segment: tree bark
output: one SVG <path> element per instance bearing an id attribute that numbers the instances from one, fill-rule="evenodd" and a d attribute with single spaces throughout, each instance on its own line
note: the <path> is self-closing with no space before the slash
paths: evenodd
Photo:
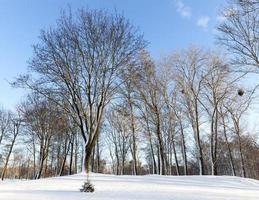
<path id="1" fill-rule="evenodd" d="M 2 173 L 1 178 L 2 182 L 4 180 L 8 165 L 9 160 L 14 146 L 16 139 L 19 133 L 19 128 L 20 124 L 15 122 L 14 126 L 14 130 L 12 131 L 14 131 L 13 135 L 14 133 L 10 148 L 9 149 L 6 160 Z"/>

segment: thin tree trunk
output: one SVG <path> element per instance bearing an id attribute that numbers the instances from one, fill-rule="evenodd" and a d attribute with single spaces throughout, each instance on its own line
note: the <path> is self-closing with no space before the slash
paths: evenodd
<path id="1" fill-rule="evenodd" d="M 180 127 L 181 139 L 181 143 L 182 157 L 184 165 L 184 175 L 188 175 L 188 169 L 187 162 L 186 147 L 185 142 L 184 131 L 181 119 L 180 120 Z"/>
<path id="2" fill-rule="evenodd" d="M 78 159 L 78 147 L 79 149 L 78 144 L 78 134 L 76 134 L 75 143 L 75 152 L 74 167 L 74 172 L 76 175 L 77 171 L 78 165 L 77 167 Z"/>
<path id="3" fill-rule="evenodd" d="M 223 132 L 224 136 L 227 146 L 229 158 L 231 169 L 233 177 L 234 176 L 236 176 L 235 166 L 234 165 L 233 158 L 230 146 L 227 135 L 226 125 L 225 123 L 225 119 L 222 113 Z"/>
<path id="4" fill-rule="evenodd" d="M 233 122 L 234 120 L 234 125 L 236 133 L 238 138 L 238 142 L 240 157 L 241 171 L 241 175 L 242 177 L 246 177 L 246 173 L 244 161 L 242 146 L 240 134 L 239 122 L 237 118 L 236 120 L 234 116 L 232 116 Z"/>
<path id="5" fill-rule="evenodd" d="M 175 162 L 176 168 L 176 172 L 179 177 L 180 174 L 179 165 L 177 156 L 176 151 L 174 140 L 175 139 L 172 139 L 172 143 L 173 151 Z"/>
<path id="6" fill-rule="evenodd" d="M 157 118 L 156 121 L 157 119 L 156 126 L 156 130 L 158 142 L 159 149 L 161 161 L 160 164 L 161 165 L 160 172 L 161 175 L 165 175 L 165 162 L 164 151 L 162 138 L 160 124 L 160 118 L 157 107 L 156 109 L 156 114 Z"/>
<path id="7" fill-rule="evenodd" d="M 62 163 L 59 174 L 60 177 L 61 175 L 62 177 L 63 173 L 64 170 L 67 157 L 68 154 L 70 150 L 70 146 L 71 142 L 68 142 L 68 146 L 67 143 L 67 138 L 65 143 L 67 144 L 65 144 L 64 155 Z"/>
<path id="8" fill-rule="evenodd" d="M 155 156 L 154 150 L 152 142 L 152 138 L 150 129 L 148 121 L 148 119 L 146 119 L 147 128 L 148 136 L 150 147 L 151 153 L 153 164 L 153 174 L 157 174 L 157 166 Z"/>
<path id="9" fill-rule="evenodd" d="M 158 144 L 156 145 L 157 151 L 157 165 L 158 163 L 157 168 L 158 174 L 161 174 L 161 160 L 159 146 Z"/>
<path id="10" fill-rule="evenodd" d="M 99 137 L 97 140 L 97 146 L 96 144 L 97 152 L 96 158 L 97 156 L 96 160 L 97 158 L 96 165 L 96 172 L 99 173 L 100 173 L 100 152 L 99 141 Z"/>
<path id="11" fill-rule="evenodd" d="M 44 161 L 44 155 L 41 155 L 39 165 L 39 169 L 36 179 L 40 179 L 42 174 L 43 167 Z"/>
<path id="12" fill-rule="evenodd" d="M 132 138 L 132 151 L 133 165 L 133 169 L 134 169 L 133 173 L 134 175 L 138 175 L 138 171 L 137 160 L 136 155 L 137 151 L 136 140 L 135 121 L 133 113 L 133 106 L 130 98 L 129 102 L 130 106 L 131 118 L 131 122 Z"/>
<path id="13" fill-rule="evenodd" d="M 8 153 L 4 167 L 2 172 L 1 179 L 2 180 L 4 180 L 8 165 L 8 164 L 10 157 L 11 154 L 15 143 L 17 137 L 19 132 L 19 124 L 15 124 L 14 127 L 14 131 L 13 129 L 14 133 L 14 136 L 9 150 Z"/>
<path id="14" fill-rule="evenodd" d="M 196 98 L 195 103 L 195 126 L 196 142 L 198 150 L 198 155 L 199 167 L 200 175 L 205 175 L 204 164 L 203 157 L 203 153 L 201 145 L 200 137 L 199 120 L 198 103 Z"/>
<path id="15" fill-rule="evenodd" d="M 13 140 L 8 153 L 5 164 L 3 170 L 1 177 L 2 180 L 4 180 L 7 169 L 8 164 L 10 156 L 12 152 L 15 140 L 16 139 Z"/>
<path id="16" fill-rule="evenodd" d="M 71 148 L 70 155 L 69 170 L 69 175 L 72 175 L 73 171 L 72 166 L 73 168 L 73 159 L 74 145 L 74 136 L 75 138 L 74 134 L 70 137 L 72 137 L 71 142 Z"/>
<path id="17" fill-rule="evenodd" d="M 33 136 L 33 138 L 33 179 L 36 179 L 36 153 L 35 140 Z"/>

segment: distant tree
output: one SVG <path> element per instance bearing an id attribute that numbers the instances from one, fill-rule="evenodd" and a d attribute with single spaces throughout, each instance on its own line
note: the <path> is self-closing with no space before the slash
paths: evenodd
<path id="1" fill-rule="evenodd" d="M 129 152 L 130 146 L 131 131 L 130 130 L 130 123 L 131 119 L 130 118 L 130 114 L 126 113 L 123 109 L 123 106 L 122 108 L 118 106 L 110 110 L 107 119 L 110 128 L 108 137 L 109 145 L 112 145 L 114 154 L 116 159 L 116 173 L 117 175 L 121 175 L 125 174 L 125 170 L 126 158 Z"/>
<path id="2" fill-rule="evenodd" d="M 14 146 L 18 135 L 20 134 L 21 120 L 20 116 L 18 116 L 12 115 L 10 121 L 9 126 L 10 142 L 11 143 L 7 144 L 7 154 L 5 159 L 5 163 L 2 171 L 1 178 L 3 180 L 4 180 L 7 170 L 10 157 L 13 151 Z"/>
<path id="3" fill-rule="evenodd" d="M 3 109 L 0 109 L 0 146 L 5 136 L 8 131 L 8 127 L 11 119 L 11 113 Z"/>
<path id="4" fill-rule="evenodd" d="M 33 93 L 33 94 L 28 95 L 27 99 L 20 106 L 20 110 L 23 114 L 23 120 L 25 123 L 26 133 L 28 146 L 32 149 L 33 158 L 34 162 L 34 178 L 40 179 L 42 176 L 47 170 L 48 157 L 50 152 L 50 148 L 53 143 L 53 138 L 57 139 L 57 134 L 62 134 L 66 135 L 68 131 L 67 124 L 68 126 L 69 122 L 63 122 L 66 120 L 64 116 L 49 100 L 42 96 L 38 94 Z M 36 172 L 36 161 L 38 157 L 38 164 L 37 175 Z M 59 141 L 60 145 L 64 141 Z M 37 157 L 36 152 L 40 152 Z"/>
<path id="5" fill-rule="evenodd" d="M 238 93 L 232 93 L 232 98 L 228 98 L 228 102 L 227 100 L 224 105 L 225 108 L 228 112 L 232 120 L 233 126 L 233 130 L 236 136 L 237 140 L 237 145 L 240 158 L 240 162 L 241 176 L 243 177 L 247 177 L 247 171 L 245 167 L 245 164 L 244 149 L 242 142 L 242 133 L 243 133 L 241 125 L 241 121 L 247 111 L 253 102 L 255 98 L 255 92 L 259 85 L 258 85 L 251 90 L 247 90 L 245 95 L 243 96 L 238 95 Z"/>

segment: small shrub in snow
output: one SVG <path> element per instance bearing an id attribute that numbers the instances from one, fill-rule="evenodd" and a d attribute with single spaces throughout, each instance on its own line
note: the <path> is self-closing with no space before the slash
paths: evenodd
<path id="1" fill-rule="evenodd" d="M 82 187 L 82 189 L 80 189 L 80 192 L 92 192 L 90 193 L 94 192 L 94 186 L 90 181 L 86 181 Z"/>

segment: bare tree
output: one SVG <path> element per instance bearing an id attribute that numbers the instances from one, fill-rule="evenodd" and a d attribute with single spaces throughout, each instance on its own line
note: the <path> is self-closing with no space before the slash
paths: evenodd
<path id="1" fill-rule="evenodd" d="M 140 67 L 138 80 L 136 82 L 136 86 L 138 90 L 139 99 L 144 103 L 150 115 L 151 122 L 154 128 L 157 139 L 158 165 L 158 169 L 161 175 L 166 175 L 166 159 L 165 155 L 163 139 L 161 125 L 162 122 L 161 115 L 163 104 L 162 98 L 159 88 L 162 85 L 156 75 L 156 71 L 154 63 L 150 57 L 145 51 L 140 56 Z"/>
<path id="2" fill-rule="evenodd" d="M 34 170 L 36 170 L 36 161 L 38 158 L 38 165 L 37 176 L 35 172 L 34 174 L 37 179 L 41 178 L 42 174 L 46 174 L 48 165 L 48 160 L 51 146 L 56 144 L 52 140 L 55 138 L 59 145 L 63 144 L 63 138 L 67 138 L 70 136 L 69 121 L 66 116 L 62 113 L 60 109 L 54 105 L 45 97 L 35 93 L 28 96 L 27 100 L 20 106 L 20 110 L 23 114 L 24 121 L 27 134 L 27 141 L 29 148 L 33 148 L 34 166 Z M 65 141 L 65 149 L 67 145 L 70 141 Z M 63 137 L 58 137 L 59 134 Z M 57 139 L 61 138 L 61 140 Z M 37 153 L 39 154 L 37 157 Z"/>
<path id="3" fill-rule="evenodd" d="M 234 75 L 229 72 L 229 65 L 225 63 L 221 57 L 215 53 L 211 52 L 213 53 L 208 54 L 206 59 L 206 63 L 207 67 L 204 75 L 203 88 L 203 92 L 204 98 L 202 103 L 201 103 L 204 108 L 207 112 L 210 125 L 210 155 L 211 175 L 218 175 L 218 159 L 219 153 L 218 138 L 220 133 L 219 128 L 220 111 L 220 107 L 226 99 L 231 89 L 233 89 L 231 86 L 237 79 L 230 77 Z"/>
<path id="4" fill-rule="evenodd" d="M 231 170 L 233 176 L 236 176 L 236 171 L 234 161 L 233 154 L 232 152 L 230 143 L 228 134 L 227 133 L 228 128 L 229 130 L 228 124 L 226 120 L 228 116 L 227 110 L 225 108 L 224 110 L 224 105 L 221 105 L 220 108 L 219 112 L 220 114 L 221 122 L 222 120 L 223 133 L 225 140 L 227 148 Z"/>
<path id="5" fill-rule="evenodd" d="M 114 150 L 114 154 L 116 158 L 116 174 L 118 175 L 122 174 L 121 175 L 125 174 L 125 169 L 126 157 L 129 151 L 130 147 L 130 141 L 131 135 L 129 121 L 130 123 L 130 116 L 120 107 L 114 107 L 116 108 L 112 109 L 107 117 L 107 119 L 109 123 L 110 128 L 109 133 L 109 138 L 110 144 L 112 144 Z"/>
<path id="6" fill-rule="evenodd" d="M 205 170 L 203 153 L 201 135 L 200 131 L 201 121 L 202 103 L 201 98 L 202 84 L 204 80 L 204 66 L 206 66 L 205 62 L 206 58 L 206 52 L 203 52 L 200 48 L 191 47 L 190 48 L 179 53 L 175 53 L 172 57 L 172 64 L 176 75 L 175 77 L 177 88 L 181 93 L 182 98 L 185 109 L 193 131 L 196 144 L 197 153 L 197 157 L 199 164 L 199 171 L 201 175 L 205 175 Z"/>
<path id="7" fill-rule="evenodd" d="M 149 157 L 150 157 L 152 161 L 151 166 L 152 170 L 149 171 L 153 173 L 153 174 L 157 174 L 159 170 L 158 169 L 157 162 L 155 156 L 155 150 L 154 145 L 155 147 L 153 140 L 153 133 L 151 129 L 150 121 L 150 117 L 151 118 L 146 104 L 140 105 L 139 104 L 139 109 L 141 113 L 140 112 L 141 123 L 143 127 L 142 128 L 143 132 L 148 144 L 148 148 L 146 149 L 150 149 L 148 151 Z M 144 108 L 141 107 L 143 106 Z"/>
<path id="8" fill-rule="evenodd" d="M 120 14 L 111 15 L 104 11 L 96 10 L 80 9 L 74 17 L 72 13 L 62 15 L 58 22 L 56 27 L 41 32 L 40 38 L 40 42 L 34 46 L 34 55 L 30 62 L 30 69 L 37 76 L 21 76 L 17 82 L 47 97 L 60 106 L 71 116 L 79 128 L 85 145 L 84 150 L 85 154 L 83 167 L 88 173 L 91 154 L 97 140 L 100 130 L 106 105 L 109 103 L 117 88 L 120 81 L 119 76 L 119 71 L 133 61 L 137 53 L 145 47 L 145 42 L 141 34 Z M 60 99 L 68 105 L 60 104 Z"/>
<path id="9" fill-rule="evenodd" d="M 245 95 L 244 91 L 241 93 L 240 91 L 232 96 L 232 97 L 229 101 L 228 100 L 224 106 L 225 108 L 229 113 L 233 123 L 234 131 L 237 137 L 238 149 L 240 157 L 240 163 L 241 173 L 242 177 L 246 177 L 247 171 L 246 173 L 245 165 L 245 161 L 243 149 L 242 140 L 242 133 L 241 120 L 244 115 L 247 111 L 253 101 L 255 97 L 254 95 L 258 85 L 253 89 L 251 91 L 247 90 Z"/>
<path id="10" fill-rule="evenodd" d="M 21 119 L 20 117 L 15 117 L 17 116 L 13 115 L 9 125 L 10 125 L 11 139 L 11 143 L 7 145 L 8 149 L 7 155 L 5 161 L 5 162 L 1 176 L 1 179 L 4 180 L 6 174 L 9 161 L 11 155 L 13 151 L 14 145 L 16 141 L 17 137 L 19 134 L 20 133 Z"/>
<path id="11" fill-rule="evenodd" d="M 223 19 L 222 23 L 218 27 L 220 34 L 218 38 L 219 43 L 225 46 L 232 53 L 237 56 L 234 63 L 241 66 L 252 67 L 249 71 L 252 70 L 258 70 L 259 64 L 259 0 L 231 0 L 227 8 L 222 11 Z M 246 67 L 246 72 L 248 69 Z"/>
<path id="12" fill-rule="evenodd" d="M 127 109 L 130 115 L 130 119 L 131 137 L 131 151 L 133 163 L 133 174 L 135 175 L 139 175 L 138 171 L 137 150 L 137 131 L 136 116 L 135 112 L 136 102 L 136 90 L 135 85 L 134 83 L 136 78 L 137 66 L 135 65 L 131 65 L 124 69 L 121 76 L 123 80 L 123 83 L 120 88 L 119 93 L 121 94 L 123 103 L 127 104 Z"/>
<path id="13" fill-rule="evenodd" d="M 3 109 L 1 109 L 0 112 L 0 146 L 1 144 L 3 139 L 8 131 L 8 128 L 10 120 L 11 114 L 7 111 Z"/>

